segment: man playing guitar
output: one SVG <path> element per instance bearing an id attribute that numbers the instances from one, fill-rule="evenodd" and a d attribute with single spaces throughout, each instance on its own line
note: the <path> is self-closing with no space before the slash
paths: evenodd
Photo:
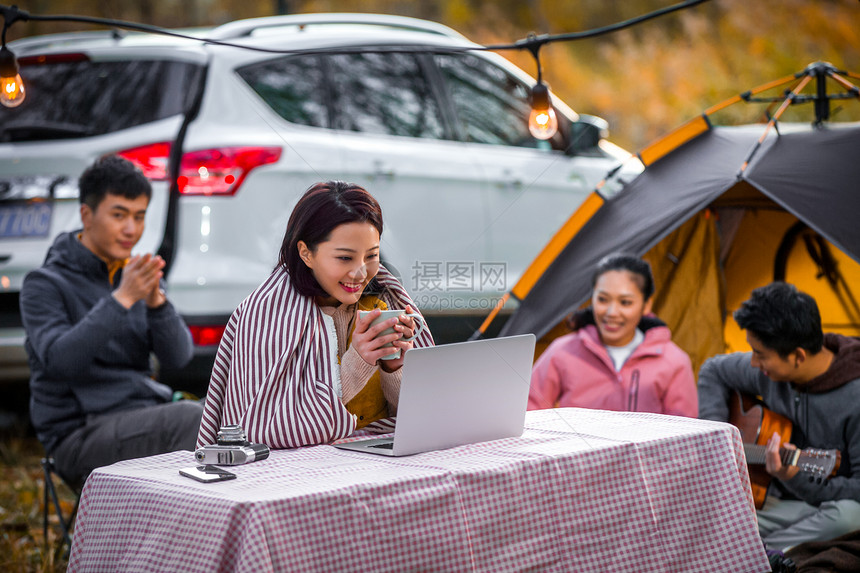
<path id="1" fill-rule="evenodd" d="M 839 335 L 823 333 L 817 304 L 810 296 L 785 283 L 774 283 L 754 290 L 733 316 L 745 333 L 752 352 L 715 356 L 704 363 L 698 376 L 699 418 L 723 421 L 729 420 L 729 403 L 740 393 L 758 397 L 766 408 L 788 419 L 792 426 L 792 444 L 784 444 L 776 432 L 768 438 L 765 454 L 766 471 L 772 478 L 764 506 L 758 511 L 759 531 L 768 548 L 783 551 L 802 542 L 829 540 L 860 528 L 860 340 Z M 785 452 L 796 447 L 839 450 L 842 461 L 834 477 L 804 473 L 801 467 L 786 462 Z"/>

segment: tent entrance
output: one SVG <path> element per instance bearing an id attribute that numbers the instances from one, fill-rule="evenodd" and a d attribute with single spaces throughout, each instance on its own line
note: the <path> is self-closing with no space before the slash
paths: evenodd
<path id="1" fill-rule="evenodd" d="M 819 305 L 824 330 L 852 336 L 860 336 L 860 306 L 851 286 L 860 284 L 860 265 L 796 217 L 745 183 L 740 183 L 726 192 L 707 209 L 699 212 L 649 250 L 644 257 L 653 265 L 657 290 L 653 311 L 673 330 L 673 340 L 690 354 L 696 371 L 705 359 L 718 353 L 750 350 L 743 333 L 730 316 L 755 288 L 775 280 L 790 282 L 815 298 Z"/>

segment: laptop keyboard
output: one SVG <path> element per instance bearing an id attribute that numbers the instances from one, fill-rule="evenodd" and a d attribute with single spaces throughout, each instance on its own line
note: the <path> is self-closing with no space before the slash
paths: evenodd
<path id="1" fill-rule="evenodd" d="M 388 443 L 384 443 L 367 446 L 370 448 L 389 449 L 393 449 L 393 442 L 386 442 Z"/>

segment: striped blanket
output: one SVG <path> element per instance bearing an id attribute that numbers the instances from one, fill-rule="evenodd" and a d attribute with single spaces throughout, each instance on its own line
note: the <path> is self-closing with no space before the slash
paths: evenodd
<path id="1" fill-rule="evenodd" d="M 218 429 L 225 424 L 241 424 L 250 441 L 278 449 L 325 443 L 348 436 L 355 431 L 356 422 L 336 394 L 330 353 L 338 350 L 330 347 L 322 312 L 314 300 L 295 291 L 285 269 L 279 268 L 238 306 L 230 318 L 216 356 L 196 447 L 214 443 Z M 407 304 L 415 306 L 405 289 L 384 267 L 380 267 L 377 280 L 384 290 L 379 297 L 391 308 L 404 308 Z M 429 329 L 424 329 L 414 341 L 416 347 L 432 346 L 433 342 Z"/>

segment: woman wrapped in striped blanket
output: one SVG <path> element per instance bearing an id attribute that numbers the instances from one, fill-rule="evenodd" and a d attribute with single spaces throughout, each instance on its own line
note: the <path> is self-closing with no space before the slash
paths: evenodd
<path id="1" fill-rule="evenodd" d="M 397 409 L 403 358 L 408 348 L 434 345 L 430 330 L 425 327 L 414 340 L 407 340 L 417 328 L 412 318 L 403 315 L 371 326 L 379 311 L 359 318 L 358 310 L 405 309 L 408 314 L 418 310 L 399 281 L 380 264 L 379 255 L 383 225 L 380 205 L 363 187 L 335 181 L 315 184 L 300 198 L 289 220 L 277 264 L 272 274 L 233 311 L 217 352 L 196 445 L 214 444 L 219 427 L 228 424 L 241 424 L 250 442 L 267 444 L 270 448 L 288 448 L 329 442 L 351 435 L 357 428 L 390 432 Z M 389 342 L 402 351 L 396 360 L 379 360 L 392 352 Z M 395 334 L 378 335 L 393 325 Z"/>

